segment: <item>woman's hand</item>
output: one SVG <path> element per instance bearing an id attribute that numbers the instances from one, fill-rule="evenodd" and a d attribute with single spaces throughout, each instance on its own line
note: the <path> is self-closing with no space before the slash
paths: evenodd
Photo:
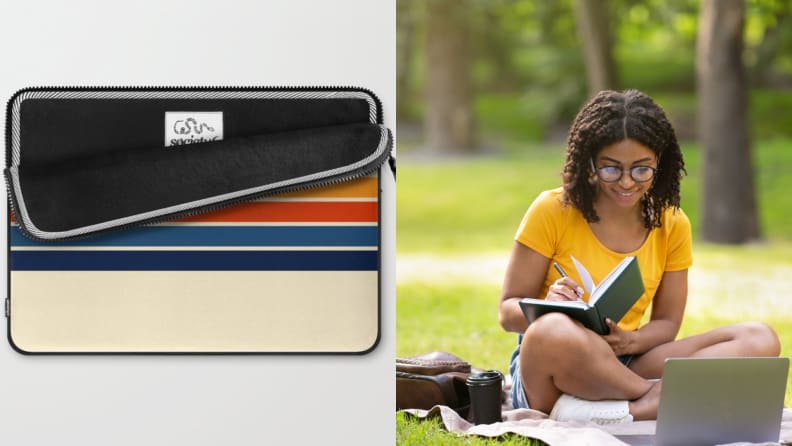
<path id="1" fill-rule="evenodd" d="M 583 290 L 575 281 L 568 277 L 562 277 L 555 281 L 548 289 L 548 293 L 545 300 L 554 301 L 573 301 L 580 300 L 580 298 L 583 294 Z"/>
<path id="2" fill-rule="evenodd" d="M 602 337 L 610 346 L 616 355 L 632 354 L 635 353 L 635 349 L 638 333 L 635 331 L 626 331 L 619 328 L 618 325 L 609 318 L 607 317 L 605 321 L 610 330 L 610 334 L 602 336 Z"/>

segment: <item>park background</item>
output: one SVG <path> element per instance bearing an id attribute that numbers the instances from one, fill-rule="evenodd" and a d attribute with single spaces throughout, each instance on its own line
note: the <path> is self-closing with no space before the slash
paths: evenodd
<path id="1" fill-rule="evenodd" d="M 514 234 L 524 212 L 540 191 L 559 186 L 567 130 L 578 109 L 597 90 L 637 88 L 649 94 L 664 108 L 674 126 L 684 154 L 688 174 L 682 181 L 682 206 L 692 222 L 694 243 L 688 302 L 680 337 L 745 320 L 761 320 L 773 326 L 782 340 L 782 356 L 792 356 L 792 128 L 792 2 L 786 0 L 563 0 L 550 2 L 522 0 L 398 0 L 397 7 L 398 186 L 397 199 L 397 356 L 403 357 L 438 350 L 449 351 L 480 367 L 505 371 L 517 337 L 501 330 L 496 315 L 500 289 Z M 412 422 L 399 415 L 397 419 L 397 444 L 442 444 L 463 442 L 431 422 Z M 792 382 L 788 383 L 785 406 L 792 406 Z M 465 444 L 492 444 L 482 440 L 464 440 Z"/>

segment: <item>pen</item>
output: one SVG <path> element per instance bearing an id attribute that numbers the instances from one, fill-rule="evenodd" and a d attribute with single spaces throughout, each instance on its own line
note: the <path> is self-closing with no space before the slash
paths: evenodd
<path id="1" fill-rule="evenodd" d="M 562 268 L 558 262 L 553 262 L 554 267 L 562 277 L 568 277 L 568 276 Z M 581 295 L 577 290 L 573 290 L 573 292 L 577 295 L 579 300 L 581 300 Z"/>

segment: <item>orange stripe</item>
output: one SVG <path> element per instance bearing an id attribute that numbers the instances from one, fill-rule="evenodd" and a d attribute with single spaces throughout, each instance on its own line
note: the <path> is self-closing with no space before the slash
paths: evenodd
<path id="1" fill-rule="evenodd" d="M 209 213 L 175 220 L 181 222 L 376 222 L 377 218 L 378 204 L 374 202 L 251 202 L 237 205 Z"/>
<path id="2" fill-rule="evenodd" d="M 378 182 L 376 177 L 366 177 L 358 179 L 344 182 L 339 184 L 297 192 L 275 195 L 270 198 L 376 198 L 378 195 Z M 376 204 L 374 203 L 374 212 L 373 217 L 370 217 L 370 210 L 367 214 L 369 217 L 361 219 L 357 218 L 334 220 L 303 220 L 299 219 L 290 221 L 376 221 Z M 16 222 L 16 221 L 12 211 L 10 215 L 11 224 Z M 287 220 L 254 220 L 257 221 L 289 221 Z M 333 207 L 337 207 L 340 203 L 333 203 Z M 233 221 L 248 221 L 246 220 L 230 220 Z M 201 220 L 204 221 L 212 221 L 210 220 Z"/>

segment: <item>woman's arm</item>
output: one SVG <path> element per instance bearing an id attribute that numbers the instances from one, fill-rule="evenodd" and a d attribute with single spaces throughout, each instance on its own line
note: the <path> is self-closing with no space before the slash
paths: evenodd
<path id="1" fill-rule="evenodd" d="M 684 313 L 688 292 L 687 270 L 676 271 L 664 273 L 652 303 L 651 320 L 637 331 L 624 331 L 620 329 L 613 323 L 608 324 L 612 332 L 604 337 L 617 355 L 628 354 L 642 354 L 657 346 L 674 340 L 680 328 Z"/>
<path id="2" fill-rule="evenodd" d="M 537 297 L 541 289 L 551 261 L 537 252 L 515 241 L 502 288 L 499 307 L 499 320 L 502 327 L 507 331 L 522 333 L 527 329 L 527 323 L 519 306 L 519 300 L 524 297 Z"/>

